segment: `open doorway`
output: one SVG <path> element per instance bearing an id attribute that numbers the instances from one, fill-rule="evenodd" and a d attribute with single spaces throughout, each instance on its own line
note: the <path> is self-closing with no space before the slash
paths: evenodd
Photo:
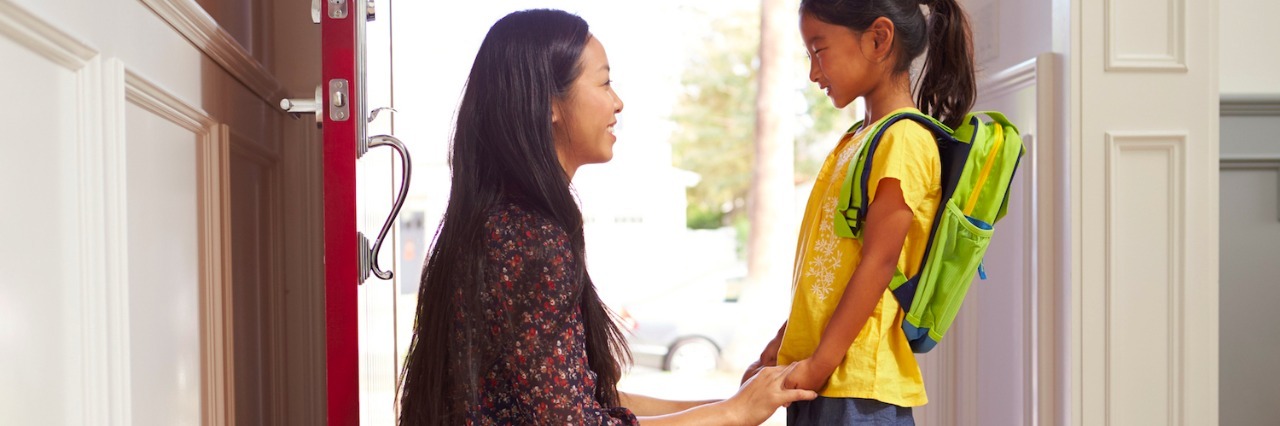
<path id="1" fill-rule="evenodd" d="M 769 282 L 771 296 L 749 307 L 739 301 L 746 289 L 747 199 L 752 181 L 761 3 L 722 0 L 692 3 L 671 0 L 626 4 L 574 0 L 510 1 L 448 3 L 380 2 L 378 19 L 368 24 L 369 108 L 394 107 L 394 115 L 372 121 L 370 133 L 394 133 L 407 144 L 415 159 L 410 193 L 395 229 L 395 283 L 368 281 L 361 290 L 361 400 L 363 423 L 388 425 L 394 419 L 395 379 L 411 336 L 421 267 L 448 199 L 449 186 L 448 150 L 457 105 L 476 52 L 490 25 L 509 12 L 532 8 L 559 8 L 582 16 L 608 51 L 615 88 L 627 105 L 615 130 L 618 138 L 611 163 L 583 167 L 573 181 L 585 219 L 588 267 L 606 303 L 621 316 L 635 361 L 620 385 L 622 390 L 674 399 L 724 398 L 736 391 L 743 368 L 754 359 L 785 317 L 789 280 Z M 796 195 L 788 195 L 785 247 L 794 246 L 795 223 L 807 192 L 804 187 L 843 128 L 851 123 L 808 83 L 799 35 L 792 27 L 782 27 L 788 46 L 787 98 L 776 111 L 790 121 L 788 142 L 795 140 L 796 173 L 780 177 Z M 362 164 L 360 196 L 367 206 L 385 205 L 390 191 L 394 157 Z M 770 325 L 743 330 L 744 321 L 755 314 Z M 777 266 L 789 279 L 792 257 L 778 255 Z M 363 223 L 372 230 L 382 216 L 371 209 Z M 390 69 L 379 69 L 383 53 Z M 771 314 L 757 315 L 761 305 Z"/>

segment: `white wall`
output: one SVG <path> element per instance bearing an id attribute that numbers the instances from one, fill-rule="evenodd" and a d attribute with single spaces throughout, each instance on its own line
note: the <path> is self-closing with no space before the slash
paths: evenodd
<path id="1" fill-rule="evenodd" d="M 1280 263 L 1275 262 L 1276 253 L 1280 252 L 1280 136 L 1280 102 L 1274 102 L 1271 115 L 1241 116 L 1225 111 L 1222 120 L 1221 207 L 1221 253 L 1220 368 L 1221 382 L 1219 400 L 1221 405 L 1220 424 L 1270 424 L 1280 417 L 1280 366 L 1275 361 L 1275 355 L 1280 352 L 1280 319 L 1272 315 L 1274 302 L 1280 299 Z"/>
<path id="2" fill-rule="evenodd" d="M 1220 0 L 1219 15 L 1221 32 L 1219 40 L 1220 78 L 1220 89 L 1223 94 L 1267 94 L 1280 95 L 1280 55 L 1274 54 L 1273 46 L 1280 41 L 1280 28 L 1275 21 L 1280 14 L 1280 2 L 1265 0 Z"/>
<path id="3" fill-rule="evenodd" d="M 1052 1 L 963 0 L 974 32 L 975 54 L 981 87 L 976 109 L 1002 111 L 1019 128 L 1028 148 L 1012 187 L 1009 213 L 1000 224 L 985 261 L 989 280 L 975 280 L 947 343 L 920 358 L 931 403 L 916 413 L 921 425 L 989 425 L 1044 424 L 1053 418 L 1055 393 L 1053 358 L 1037 351 L 1052 348 L 1054 310 L 1039 308 L 1044 300 L 1053 301 L 1052 290 L 1059 284 L 1054 278 L 1055 219 L 1053 213 L 1057 200 L 1053 190 L 1064 177 L 1054 174 L 1062 143 L 1055 135 L 1061 100 L 1055 90 L 1056 60 L 1043 54 L 1053 51 L 1053 5 Z"/>
<path id="4" fill-rule="evenodd" d="M 1280 40 L 1280 27 L 1273 23 L 1280 10 L 1280 3 L 1260 0 L 1220 0 L 1220 89 L 1224 98 L 1221 127 L 1221 229 L 1220 376 L 1221 384 L 1219 388 L 1220 424 L 1266 424 L 1280 417 L 1280 407 L 1276 404 L 1280 389 L 1280 369 L 1275 366 L 1273 354 L 1280 353 L 1280 341 L 1274 331 L 1280 324 L 1268 311 L 1267 302 L 1280 298 L 1276 284 L 1280 271 L 1273 260 L 1280 246 L 1280 136 L 1280 71 L 1280 57 L 1266 52 L 1265 48 Z M 1249 108 L 1241 108 L 1241 97 L 1257 99 L 1271 98 Z"/>
<path id="5" fill-rule="evenodd" d="M 968 13 L 973 31 L 975 55 L 980 76 L 994 74 L 1052 50 L 1052 3 L 1048 0 L 961 0 L 960 2 Z"/>

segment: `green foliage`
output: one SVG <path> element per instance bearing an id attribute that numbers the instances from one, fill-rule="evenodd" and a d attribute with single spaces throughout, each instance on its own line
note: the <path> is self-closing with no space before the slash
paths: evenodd
<path id="1" fill-rule="evenodd" d="M 755 153 L 755 105 L 758 86 L 760 22 L 757 9 L 714 19 L 698 51 L 685 69 L 682 79 L 683 92 L 671 117 L 676 126 L 672 138 L 674 166 L 697 173 L 702 177 L 699 183 L 688 190 L 687 226 L 697 230 L 745 223 L 747 200 L 751 184 Z M 835 144 L 839 134 L 853 122 L 831 105 L 830 100 L 807 79 L 809 65 L 800 48 L 796 50 L 793 83 L 797 103 L 803 102 L 806 111 L 797 111 L 796 173 L 802 180 L 814 176 L 826 155 Z"/>
<path id="2" fill-rule="evenodd" d="M 724 214 L 719 208 L 709 209 L 703 205 L 697 205 L 690 203 L 687 209 L 687 227 L 691 229 L 716 229 L 721 228 L 724 224 Z"/>
<path id="3" fill-rule="evenodd" d="M 711 219 L 718 221 L 712 228 L 723 226 L 727 217 L 742 214 L 735 206 L 744 206 L 750 188 L 755 126 L 755 101 L 757 90 L 759 18 L 753 14 L 739 13 L 713 22 L 700 50 L 686 67 L 681 81 L 684 88 L 672 117 L 676 125 L 673 140 L 674 166 L 699 173 L 702 178 L 697 185 L 689 189 L 689 227 L 707 228 Z"/>

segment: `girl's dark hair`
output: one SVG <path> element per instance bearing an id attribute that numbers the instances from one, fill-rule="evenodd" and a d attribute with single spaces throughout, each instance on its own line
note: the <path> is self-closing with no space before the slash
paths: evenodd
<path id="1" fill-rule="evenodd" d="M 858 32 L 865 31 L 878 17 L 886 17 L 895 25 L 896 73 L 907 72 L 913 60 L 928 49 L 916 91 L 916 104 L 922 112 L 935 117 L 953 128 L 957 127 L 972 107 L 976 97 L 976 82 L 971 33 L 966 15 L 956 0 L 801 0 L 800 11 L 826 23 L 843 26 Z M 930 12 L 927 20 L 920 5 L 928 5 Z"/>
<path id="2" fill-rule="evenodd" d="M 489 210 L 510 201 L 551 220 L 570 236 L 572 254 L 581 278 L 576 291 L 584 323 L 589 367 L 597 376 L 595 397 L 604 405 L 618 406 L 617 383 L 621 375 L 621 363 L 629 357 L 620 332 L 586 272 L 584 258 L 583 219 L 570 188 L 570 181 L 555 152 L 551 114 L 553 101 L 566 98 L 572 82 L 581 74 L 580 57 L 591 35 L 584 19 L 562 11 L 539 9 L 510 13 L 492 26 L 477 53 L 459 107 L 450 155 L 452 179 L 449 201 L 422 274 L 413 336 L 400 381 L 400 425 L 449 425 L 465 423 L 467 409 L 478 404 L 478 383 L 503 350 L 486 341 L 479 294 L 485 287 L 486 252 L 484 230 Z"/>

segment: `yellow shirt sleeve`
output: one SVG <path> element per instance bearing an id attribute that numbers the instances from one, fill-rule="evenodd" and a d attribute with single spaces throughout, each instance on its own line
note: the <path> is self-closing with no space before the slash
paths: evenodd
<path id="1" fill-rule="evenodd" d="M 883 136 L 872 160 L 869 184 L 870 202 L 874 202 L 879 183 L 889 178 L 899 180 L 905 203 L 913 210 L 913 221 L 908 233 L 898 264 L 899 269 L 909 278 L 917 273 L 927 244 L 934 214 L 938 211 L 941 191 L 941 159 L 933 134 L 916 122 L 903 120 L 891 125 Z"/>
<path id="2" fill-rule="evenodd" d="M 940 157 L 935 139 L 932 134 L 918 123 L 906 120 L 895 123 L 887 129 L 874 154 L 869 184 L 870 201 L 874 201 L 879 184 L 885 178 L 897 179 L 900 183 L 906 204 L 918 213 L 924 200 L 936 187 L 940 187 Z"/>

